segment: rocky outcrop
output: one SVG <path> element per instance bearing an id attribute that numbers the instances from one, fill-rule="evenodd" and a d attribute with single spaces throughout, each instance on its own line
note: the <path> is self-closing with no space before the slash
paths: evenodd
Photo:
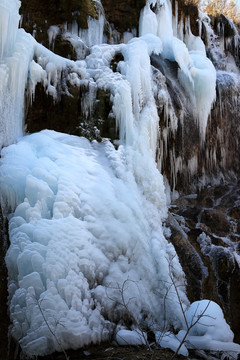
<path id="1" fill-rule="evenodd" d="M 53 0 L 44 0 L 40 2 L 36 0 L 29 1 L 25 0 L 21 0 L 21 4 L 20 12 L 22 16 L 21 26 L 35 37 L 37 41 L 48 47 L 49 46 L 48 39 L 48 34 L 47 32 L 50 26 L 55 25 L 63 26 L 67 23 L 77 22 L 79 28 L 87 28 L 87 20 L 88 16 L 95 18 L 97 17 L 97 12 L 93 0 L 80 1 L 74 0 L 59 0 L 61 1 Z"/>
<path id="2" fill-rule="evenodd" d="M 102 0 L 102 4 L 104 8 L 105 12 L 106 18 L 109 22 L 109 23 L 113 24 L 116 30 L 121 33 L 134 29 L 138 30 L 138 23 L 141 9 L 145 6 L 146 0 L 120 0 L 116 3 L 111 0 Z"/>
<path id="3" fill-rule="evenodd" d="M 227 58 L 222 59 L 223 55 L 218 55 L 221 59 L 217 67 L 216 98 L 207 124 L 205 141 L 202 146 L 196 118 L 187 95 L 179 82 L 177 78 L 178 67 L 177 63 L 172 62 L 152 56 L 152 64 L 155 69 L 160 71 L 166 77 L 166 84 L 169 94 L 169 102 L 163 106 L 158 103 L 160 121 L 159 146 L 158 160 L 161 165 L 159 166 L 160 170 L 168 180 L 171 187 L 181 191 L 187 192 L 197 187 L 201 187 L 215 182 L 217 178 L 219 182 L 238 178 L 240 167 L 239 157 L 235 155 L 239 153 L 239 137 L 240 133 L 239 120 L 240 99 L 239 97 L 240 85 L 239 81 L 235 75 L 227 71 L 225 62 Z M 171 126 L 171 115 L 173 112 L 178 120 L 177 130 Z"/>
<path id="4" fill-rule="evenodd" d="M 240 332 L 239 328 L 240 316 L 239 306 L 240 298 L 240 270 L 239 266 L 240 244 L 239 226 L 240 220 L 240 212 L 238 211 L 240 202 L 240 188 L 238 183 L 234 185 L 216 186 L 208 188 L 194 195 L 182 197 L 175 201 L 172 205 L 168 221 L 172 231 L 170 238 L 176 249 L 187 278 L 188 284 L 188 295 L 190 300 L 194 301 L 200 298 L 208 298 L 213 300 L 218 303 L 222 307 L 234 333 L 236 342 L 240 342 Z"/>

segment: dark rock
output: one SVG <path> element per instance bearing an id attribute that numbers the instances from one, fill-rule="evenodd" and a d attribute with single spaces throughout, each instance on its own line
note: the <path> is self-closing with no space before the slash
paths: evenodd
<path id="1" fill-rule="evenodd" d="M 232 207 L 234 208 L 230 209 L 229 214 L 229 216 L 235 219 L 239 219 L 240 221 L 240 208 L 238 207 Z"/>
<path id="2" fill-rule="evenodd" d="M 213 261 L 215 262 L 216 266 L 216 270 L 220 279 L 225 282 L 228 283 L 229 279 L 233 273 L 235 269 L 235 261 L 233 257 L 231 255 L 229 251 L 225 251 L 225 249 L 220 247 L 215 247 L 216 251 L 214 253 L 214 257 Z"/>
<path id="3" fill-rule="evenodd" d="M 71 23 L 75 20 L 78 24 L 80 28 L 87 28 L 87 17 L 90 16 L 96 19 L 97 15 L 95 6 L 93 1 L 91 0 L 80 1 L 76 0 L 43 0 L 40 2 L 36 0 L 26 1 L 28 0 L 22 0 L 21 3 L 20 13 L 22 14 L 22 25 L 27 32 L 32 33 L 35 29 L 36 40 L 46 45 L 47 43 L 46 33 L 49 26 L 54 25 L 64 24 L 66 22 Z"/>
<path id="4" fill-rule="evenodd" d="M 216 234 L 220 236 L 224 236 L 224 235 L 229 233 L 230 227 L 229 221 L 228 220 L 226 216 L 223 212 L 214 210 L 204 210 L 201 217 L 201 222 L 207 225 L 211 230 L 211 232 Z"/>
<path id="5" fill-rule="evenodd" d="M 47 95 L 44 89 L 41 84 L 36 85 L 35 99 L 33 105 L 29 106 L 27 114 L 25 124 L 26 122 L 27 131 L 31 133 L 40 131 L 44 129 L 49 129 L 61 132 L 64 132 L 77 135 L 80 135 L 78 128 L 81 120 L 79 111 L 80 105 L 80 92 L 77 87 L 73 87 L 69 90 L 74 96 L 71 97 L 67 95 L 62 94 L 59 101 L 54 101 L 52 97 Z"/>
<path id="6" fill-rule="evenodd" d="M 218 186 L 214 187 L 213 193 L 215 200 L 219 199 L 220 198 L 226 194 L 229 190 L 229 187 L 226 185 L 220 185 L 222 186 Z"/>
<path id="7" fill-rule="evenodd" d="M 213 245 L 219 246 L 223 248 L 225 247 L 227 248 L 228 246 L 222 239 L 212 235 L 213 234 L 207 234 L 210 235 L 211 241 Z"/>
<path id="8" fill-rule="evenodd" d="M 235 342 L 240 342 L 240 328 L 239 330 L 240 314 L 239 306 L 240 300 L 240 272 L 239 265 L 236 261 L 232 252 L 233 245 L 232 241 L 240 243 L 240 225 L 240 221 L 234 218 L 239 216 L 238 206 L 234 206 L 234 201 L 239 202 L 240 197 L 239 190 L 239 185 L 227 185 L 207 188 L 202 190 L 196 199 L 191 198 L 191 208 L 200 208 L 200 206 L 206 206 L 207 202 L 206 199 L 213 199 L 212 209 L 203 209 L 200 224 L 192 217 L 191 221 L 188 220 L 190 207 L 185 197 L 176 200 L 174 210 L 178 216 L 181 214 L 181 223 L 184 223 L 184 218 L 186 215 L 185 224 L 190 228 L 184 241 L 190 243 L 194 249 L 207 270 L 207 276 L 202 280 L 200 289 L 198 290 L 202 297 L 211 299 L 218 303 L 222 308 L 226 319 L 229 323 L 235 335 Z M 189 247 L 184 247 L 184 251 L 175 246 L 182 265 L 185 271 L 191 271 L 190 269 L 186 270 L 185 261 L 188 261 L 188 255 Z M 204 247 L 205 236 L 208 236 L 206 245 Z M 239 244 L 236 244 L 236 251 L 239 251 Z M 237 231 L 232 224 L 237 224 Z M 202 232 L 206 235 L 201 239 Z M 219 203 L 221 203 L 221 212 L 219 209 Z M 197 292 L 191 294 L 193 298 Z M 232 215 L 231 220 L 227 217 Z M 195 272 L 192 277 L 195 278 Z M 191 293 L 190 289 L 187 294 Z M 187 277 L 191 277 L 190 273 Z M 223 238 L 218 237 L 223 235 Z"/>
<path id="9" fill-rule="evenodd" d="M 169 214 L 168 224 L 171 229 L 171 235 L 169 239 L 174 246 L 179 257 L 179 259 L 185 273 L 188 285 L 187 290 L 188 297 L 191 302 L 197 299 L 201 298 L 201 291 L 202 293 L 201 284 L 205 276 L 203 269 L 203 265 L 200 257 L 195 249 L 189 241 L 187 235 L 183 232 L 173 216 Z"/>
<path id="10" fill-rule="evenodd" d="M 119 0 L 115 2 L 111 0 L 102 0 L 102 4 L 104 8 L 106 17 L 109 23 L 113 23 L 117 31 L 121 33 L 130 30 L 134 29 L 134 28 L 138 30 L 140 11 L 145 6 L 146 0 Z"/>
<path id="11" fill-rule="evenodd" d="M 122 54 L 123 53 L 117 53 L 112 60 L 110 66 L 113 72 L 116 72 L 117 71 L 117 67 L 119 62 L 124 60 L 124 58 Z"/>
<path id="12" fill-rule="evenodd" d="M 117 138 L 116 123 L 114 118 L 111 114 L 112 106 L 110 99 L 110 93 L 99 89 L 96 92 L 96 98 L 94 102 L 92 111 L 85 112 L 85 107 L 84 102 L 89 100 L 89 90 L 87 86 L 80 87 L 68 85 L 68 90 L 71 96 L 67 95 L 64 92 L 60 93 L 59 98 L 55 100 L 50 96 L 47 95 L 42 85 L 38 84 L 36 89 L 34 102 L 28 108 L 25 122 L 27 132 L 31 133 L 40 131 L 44 129 L 48 129 L 80 136 L 84 136 L 91 140 L 95 139 L 100 140 L 103 138 L 109 138 L 113 140 Z"/>
<path id="13" fill-rule="evenodd" d="M 222 25 L 222 35 L 225 37 L 231 37 L 235 35 L 235 32 L 234 27 L 231 21 L 227 17 L 222 14 L 221 13 L 219 21 Z"/>
<path id="14" fill-rule="evenodd" d="M 201 210 L 199 209 L 201 208 L 195 207 L 188 207 L 184 209 L 179 211 L 178 214 L 184 217 L 185 218 L 193 220 L 196 222 L 197 222 L 198 218 L 199 215 Z"/>
<path id="15" fill-rule="evenodd" d="M 193 2 L 185 0 L 181 0 L 179 1 L 178 2 L 178 17 L 180 21 L 181 17 L 185 18 L 184 19 L 188 17 L 190 18 L 191 31 L 195 36 L 199 36 L 198 17 L 198 8 Z M 173 0 L 173 12 L 175 15 L 175 3 Z"/>
<path id="16" fill-rule="evenodd" d="M 97 345 L 89 345 L 87 348 L 78 350 L 67 350 L 67 354 L 71 360 L 77 360 L 81 359 L 96 360 L 106 359 L 107 360 L 111 359 L 115 360 L 120 359 L 143 360 L 149 360 L 153 358 L 156 360 L 170 360 L 174 357 L 174 359 L 181 360 L 186 360 L 186 357 L 179 355 L 175 355 L 172 350 L 168 349 L 158 348 L 153 348 L 149 349 L 145 346 L 115 346 L 110 343 L 104 343 Z M 42 357 L 38 357 L 38 360 L 66 360 L 66 356 L 62 353 L 55 353 L 48 356 Z"/>
<path id="17" fill-rule="evenodd" d="M 237 231 L 239 235 L 240 233 L 240 221 L 238 221 L 237 226 Z"/>
<path id="18" fill-rule="evenodd" d="M 59 29 L 63 29 L 65 23 L 72 24 L 73 20 L 77 22 L 79 28 L 87 28 L 87 21 L 88 17 L 97 18 L 97 11 L 93 1 L 91 0 L 80 1 L 76 0 L 43 0 L 39 2 L 38 0 L 21 0 L 22 6 L 21 4 L 20 12 L 22 16 L 21 26 L 28 32 L 34 36 L 38 42 L 49 48 L 50 46 L 47 32 L 50 26 L 57 25 Z M 76 56 L 75 52 L 71 44 L 66 40 L 62 39 L 62 35 L 58 35 L 55 42 L 54 52 L 61 56 L 75 60 Z"/>
<path id="19" fill-rule="evenodd" d="M 63 57 L 73 60 L 78 60 L 77 57 L 75 50 L 72 45 L 69 41 L 63 39 L 61 35 L 58 35 L 55 40 L 53 52 Z M 87 56 L 87 53 L 86 54 Z"/>
<path id="20" fill-rule="evenodd" d="M 236 264 L 235 270 L 234 270 L 229 283 L 230 287 L 230 296 L 229 303 L 231 310 L 231 327 L 234 333 L 234 340 L 238 343 L 240 343 L 240 330 L 239 326 L 240 322 L 240 310 L 239 306 L 240 302 L 240 275 L 239 266 Z"/>
<path id="21" fill-rule="evenodd" d="M 202 206 L 209 208 L 212 208 L 214 204 L 214 202 L 212 198 L 208 197 L 205 198 L 201 200 L 200 201 Z"/>

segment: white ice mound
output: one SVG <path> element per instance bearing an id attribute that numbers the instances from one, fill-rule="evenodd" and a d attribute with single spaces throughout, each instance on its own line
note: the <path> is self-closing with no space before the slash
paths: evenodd
<path id="1" fill-rule="evenodd" d="M 240 352 L 240 345 L 233 342 L 234 335 L 229 326 L 226 322 L 222 310 L 219 305 L 212 301 L 208 300 L 202 300 L 192 303 L 186 314 L 186 318 L 188 323 L 188 327 L 190 330 L 185 340 L 185 344 L 187 348 L 196 348 L 204 350 L 221 351 L 227 351 L 230 358 L 237 359 Z M 182 340 L 186 333 L 185 331 L 181 331 L 178 335 L 179 340 Z"/>
<path id="2" fill-rule="evenodd" d="M 118 331 L 115 337 L 115 340 L 118 345 L 124 346 L 129 345 L 136 346 L 143 345 L 147 345 L 147 334 L 139 329 L 131 330 L 122 329 Z"/>
<path id="3" fill-rule="evenodd" d="M 226 322 L 222 310 L 218 304 L 213 301 L 207 300 L 195 301 L 197 302 L 192 303 L 190 307 L 186 313 L 186 317 L 190 330 L 188 335 L 199 336 L 208 335 L 213 340 L 221 341 L 226 342 L 233 342 L 234 335 L 229 326 Z M 191 327 L 194 323 L 195 325 Z"/>
<path id="4" fill-rule="evenodd" d="M 227 352 L 229 357 L 233 359 L 237 359 L 240 352 L 240 345 L 233 342 L 234 335 L 229 326 L 226 322 L 222 310 L 218 304 L 210 300 L 203 300 L 192 303 L 186 313 L 186 330 L 181 330 L 177 335 L 169 332 L 156 332 L 156 340 L 162 347 L 171 349 L 185 356 L 188 356 L 188 349 L 197 349 L 206 350 Z"/>
<path id="5" fill-rule="evenodd" d="M 172 246 L 163 237 L 161 222 L 161 209 L 148 200 L 132 174 L 134 163 L 131 149 L 120 146 L 117 151 L 109 141 L 91 143 L 86 139 L 49 131 L 23 137 L 18 143 L 3 149 L 0 170 L 0 185 L 2 197 L 2 203 L 15 210 L 9 222 L 10 246 L 6 258 L 9 276 L 10 310 L 12 325 L 12 334 L 19 342 L 24 351 L 29 355 L 41 355 L 65 348 L 78 348 L 91 342 L 95 343 L 106 340 L 112 333 L 114 327 L 131 313 L 133 318 L 140 323 L 144 317 L 145 325 L 159 327 L 165 316 L 167 323 L 177 327 L 181 326 L 182 317 L 175 291 L 169 292 L 169 261 L 171 263 L 176 284 L 183 284 L 184 276 Z M 156 176 L 155 172 L 146 175 L 150 181 Z M 185 300 L 185 293 L 180 293 L 183 303 Z M 145 168 L 137 170 L 145 173 Z M 168 291 L 168 296 L 164 301 L 164 296 Z"/>

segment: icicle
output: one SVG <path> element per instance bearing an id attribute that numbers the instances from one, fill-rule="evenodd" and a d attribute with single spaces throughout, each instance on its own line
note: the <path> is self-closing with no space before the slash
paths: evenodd
<path id="1" fill-rule="evenodd" d="M 90 46 L 102 44 L 102 43 L 107 42 L 106 36 L 104 34 L 104 28 L 106 21 L 105 15 L 103 7 L 101 3 L 101 1 L 95 0 L 94 0 L 98 13 L 98 19 L 94 19 L 90 17 L 88 17 L 88 29 L 79 29 L 78 35 L 84 42 L 87 46 Z"/>
<path id="2" fill-rule="evenodd" d="M 29 65 L 33 57 L 34 39 L 29 35 L 25 33 L 23 29 L 18 29 L 18 25 L 20 18 L 18 12 L 20 5 L 20 1 L 15 0 L 11 1 L 5 0 L 1 0 L 0 5 L 0 76 L 1 80 L 0 85 L 0 116 L 1 120 L 0 125 L 0 148 L 10 144 L 23 134 L 24 95 L 25 91 L 25 85 L 27 81 Z"/>
<path id="3" fill-rule="evenodd" d="M 143 11 L 140 25 L 141 33 L 144 34 L 151 31 L 155 32 L 155 24 L 153 29 L 149 26 L 142 26 L 146 23 L 148 19 L 156 17 L 157 21 L 157 35 L 161 40 L 163 45 L 162 56 L 171 61 L 176 61 L 180 67 L 179 72 L 179 79 L 188 95 L 192 103 L 193 110 L 193 114 L 196 119 L 199 129 L 202 146 L 205 140 L 205 135 L 208 118 L 213 103 L 215 99 L 216 73 L 215 69 L 211 62 L 206 56 L 205 47 L 200 37 L 195 37 L 191 32 L 189 19 L 185 22 L 186 34 L 184 38 L 185 43 L 179 39 L 173 36 L 172 11 L 170 0 L 166 0 L 158 6 L 156 15 L 151 11 L 150 7 L 151 1 L 148 1 Z M 182 37 L 181 30 L 179 36 Z"/>
<path id="4" fill-rule="evenodd" d="M 1 0 L 0 7 L 0 59 L 4 58 L 3 57 L 12 55 L 14 48 L 18 29 L 18 25 L 20 20 L 19 10 L 21 2 L 18 0 L 11 1 L 7 0 Z"/>
<path id="5" fill-rule="evenodd" d="M 55 40 L 57 36 L 58 35 L 60 34 L 60 30 L 58 26 L 50 26 L 47 32 L 48 34 L 49 48 L 50 48 L 54 51 L 55 44 Z"/>
<path id="6" fill-rule="evenodd" d="M 140 36 L 150 33 L 154 35 L 157 35 L 157 21 L 156 14 L 151 10 L 149 2 L 148 2 L 141 12 L 140 16 L 139 25 L 139 32 Z"/>

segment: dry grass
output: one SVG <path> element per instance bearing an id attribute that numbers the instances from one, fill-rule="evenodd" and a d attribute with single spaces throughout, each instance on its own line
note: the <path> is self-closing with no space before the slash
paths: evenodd
<path id="1" fill-rule="evenodd" d="M 213 17 L 218 17 L 222 14 L 227 17 L 233 20 L 236 24 L 240 25 L 240 7 L 237 3 L 236 0 L 210 0 L 207 5 L 206 4 L 203 8 L 204 12 Z"/>

